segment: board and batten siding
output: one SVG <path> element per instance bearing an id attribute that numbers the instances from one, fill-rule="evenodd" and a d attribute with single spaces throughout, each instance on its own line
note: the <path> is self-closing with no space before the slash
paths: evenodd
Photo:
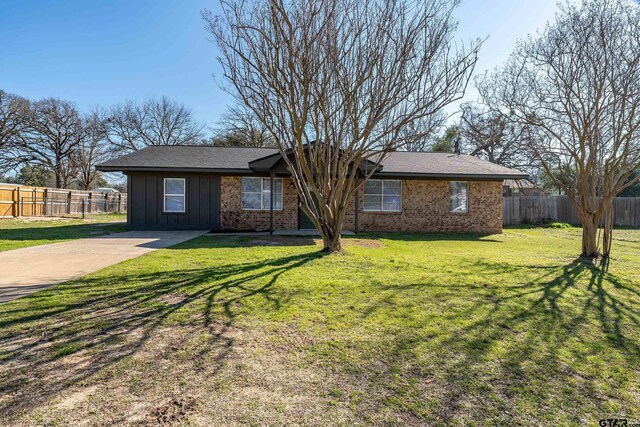
<path id="1" fill-rule="evenodd" d="M 129 229 L 136 230 L 218 229 L 220 225 L 220 176 L 208 174 L 172 174 L 150 173 L 129 173 L 128 178 L 128 209 L 127 224 Z M 185 213 L 164 213 L 164 178 L 185 178 Z"/>

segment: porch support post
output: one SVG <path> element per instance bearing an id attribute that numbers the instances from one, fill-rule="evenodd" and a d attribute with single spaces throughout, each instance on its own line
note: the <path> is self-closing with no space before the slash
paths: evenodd
<path id="1" fill-rule="evenodd" d="M 270 225 L 269 230 L 270 228 L 270 235 L 273 235 L 273 219 L 274 197 L 274 174 L 272 171 L 270 174 L 270 218 L 269 216 Z"/>
<path id="2" fill-rule="evenodd" d="M 354 209 L 354 230 L 355 234 L 358 234 L 359 230 L 359 192 L 357 187 L 358 183 L 358 181 L 356 177 L 355 182 L 356 188 L 354 194 L 355 192 Z"/>

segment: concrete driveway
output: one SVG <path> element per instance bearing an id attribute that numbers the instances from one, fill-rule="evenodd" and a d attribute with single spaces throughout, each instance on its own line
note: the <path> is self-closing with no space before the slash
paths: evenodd
<path id="1" fill-rule="evenodd" d="M 37 291 L 52 285 L 70 280 L 131 258 L 135 258 L 146 253 L 178 244 L 192 239 L 208 232 L 208 230 L 196 231 L 136 231 L 117 233 L 102 237 L 83 239 L 0 252 L 0 304 Z"/>

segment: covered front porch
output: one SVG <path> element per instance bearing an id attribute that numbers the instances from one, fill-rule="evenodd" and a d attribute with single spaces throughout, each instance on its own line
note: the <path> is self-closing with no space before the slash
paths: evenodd
<path id="1" fill-rule="evenodd" d="M 301 208 L 301 198 L 296 189 L 286 162 L 282 154 L 278 152 L 249 162 L 249 168 L 255 173 L 254 177 L 242 177 L 243 180 L 260 180 L 260 189 L 262 200 L 260 207 L 257 206 L 257 192 L 250 188 L 245 188 L 245 182 L 241 182 L 242 190 L 241 210 L 247 212 L 255 209 L 251 206 L 245 206 L 245 195 L 256 198 L 256 209 L 268 214 L 268 224 L 264 224 L 262 230 L 266 230 L 270 235 L 281 236 L 316 236 L 320 235 L 313 222 Z M 359 195 L 356 189 L 351 208 L 353 216 L 349 224 L 345 224 L 348 231 L 343 232 L 344 235 L 358 234 L 359 218 Z M 283 221 L 282 216 L 288 217 Z M 247 187 L 252 187 L 251 183 Z"/>

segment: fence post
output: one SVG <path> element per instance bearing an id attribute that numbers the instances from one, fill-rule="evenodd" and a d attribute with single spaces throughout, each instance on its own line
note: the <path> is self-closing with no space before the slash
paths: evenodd
<path id="1" fill-rule="evenodd" d="M 18 186 L 17 185 L 16 190 L 15 211 L 15 215 L 16 217 L 20 217 L 21 215 L 21 203 L 20 205 L 21 199 L 20 190 L 20 186 Z"/>
<path id="2" fill-rule="evenodd" d="M 72 197 L 72 193 L 73 192 L 69 191 L 67 197 L 67 214 L 71 214 L 71 209 Z"/>
<path id="3" fill-rule="evenodd" d="M 122 194 L 120 193 L 118 193 L 117 204 L 117 213 L 120 214 L 121 212 L 121 204 Z"/>

